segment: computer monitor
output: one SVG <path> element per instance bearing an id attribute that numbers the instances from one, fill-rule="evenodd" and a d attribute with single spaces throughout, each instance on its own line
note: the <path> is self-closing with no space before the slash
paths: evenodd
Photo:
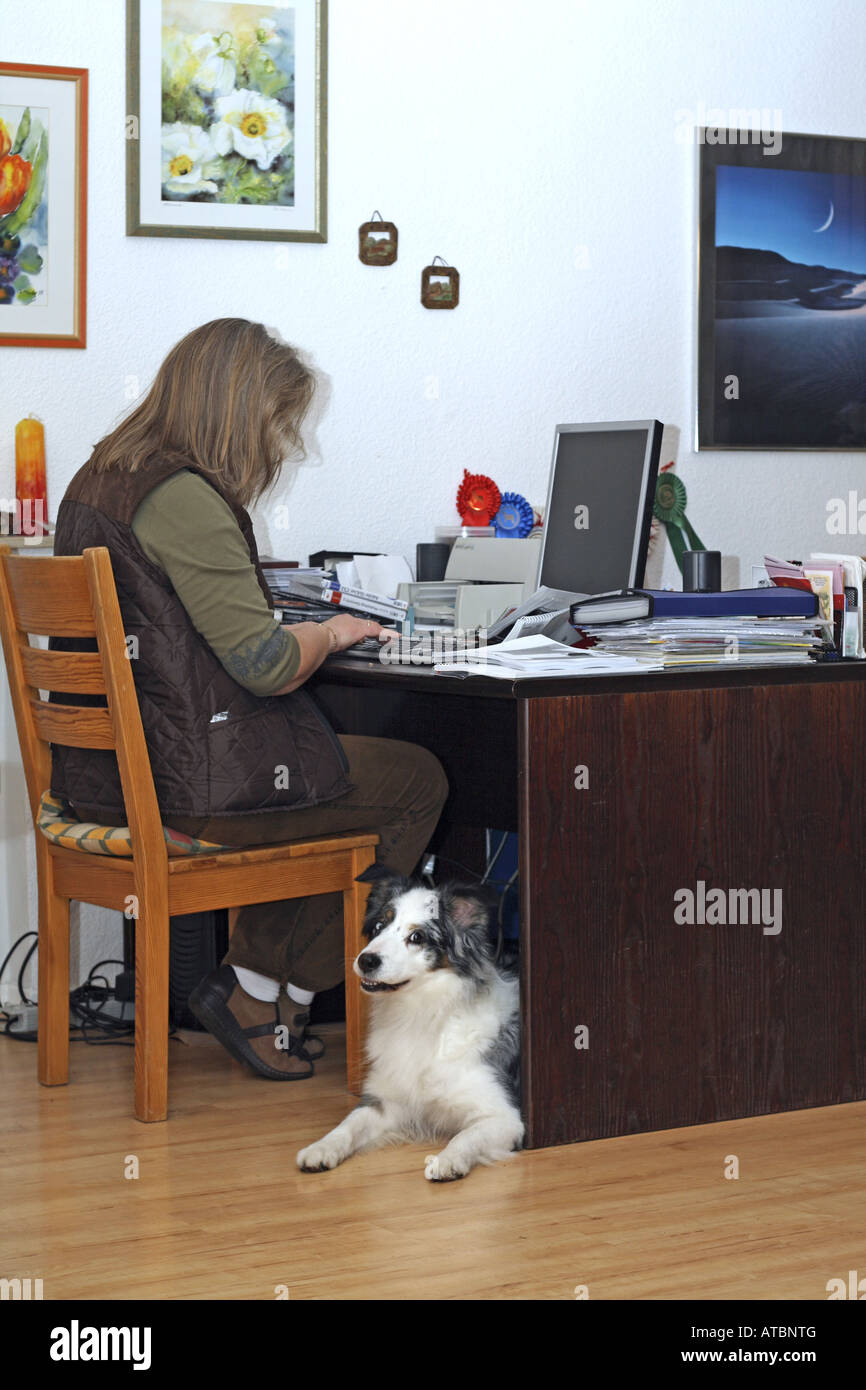
<path id="1" fill-rule="evenodd" d="M 658 420 L 557 425 L 536 587 L 574 593 L 596 594 L 642 586 L 661 446 L 662 424 Z"/>

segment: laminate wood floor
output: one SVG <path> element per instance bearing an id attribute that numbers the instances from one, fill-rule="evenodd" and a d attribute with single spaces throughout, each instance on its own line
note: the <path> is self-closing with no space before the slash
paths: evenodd
<path id="1" fill-rule="evenodd" d="M 72 1084 L 47 1090 L 36 1083 L 36 1046 L 0 1039 L 0 1277 L 43 1278 L 44 1299 L 272 1300 L 279 1285 L 295 1300 L 571 1300 L 582 1284 L 591 1299 L 827 1299 L 826 1281 L 866 1267 L 863 1161 L 866 1104 L 839 1106 L 522 1153 L 508 1164 L 477 1170 L 462 1182 L 438 1186 L 423 1179 L 424 1144 L 359 1156 L 332 1173 L 305 1176 L 295 1168 L 294 1153 L 340 1120 L 351 1103 L 344 1090 L 344 1039 L 339 1025 L 322 1028 L 329 1049 L 312 1080 L 284 1085 L 259 1080 L 235 1063 L 208 1036 L 186 1033 L 170 1044 L 169 1122 L 145 1126 L 132 1119 L 132 1049 L 72 1044 Z M 725 1179 L 732 1154 L 739 1162 L 739 1179 Z"/>

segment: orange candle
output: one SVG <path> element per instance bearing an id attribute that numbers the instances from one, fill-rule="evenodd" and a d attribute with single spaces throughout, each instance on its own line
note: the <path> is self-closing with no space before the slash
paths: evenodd
<path id="1" fill-rule="evenodd" d="M 16 495 L 21 522 L 22 534 L 43 534 L 43 523 L 47 521 L 47 492 L 44 427 L 38 419 L 30 417 L 18 422 L 15 431 L 16 470 Z"/>

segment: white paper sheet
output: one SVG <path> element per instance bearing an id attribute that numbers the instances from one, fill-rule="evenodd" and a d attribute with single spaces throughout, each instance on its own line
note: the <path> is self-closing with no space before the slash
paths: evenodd
<path id="1" fill-rule="evenodd" d="M 344 561 L 336 563 L 336 570 L 338 581 L 341 587 L 346 588 L 361 588 L 362 586 L 356 565 L 353 559 L 349 561 Z"/>
<path id="2" fill-rule="evenodd" d="M 594 649 L 572 648 L 540 634 L 507 639 L 500 644 L 467 653 L 459 662 L 445 662 L 434 669 L 444 672 L 465 672 L 503 679 L 548 678 L 558 676 L 595 676 L 607 674 L 633 674 L 662 668 L 663 663 L 654 656 L 646 660 L 599 653 Z"/>
<path id="3" fill-rule="evenodd" d="M 413 576 L 409 565 L 403 555 L 384 555 L 370 556 L 356 555 L 353 562 L 358 575 L 357 586 L 368 593 L 381 595 L 391 598 L 396 598 L 398 585 L 405 582 L 412 582 Z"/>

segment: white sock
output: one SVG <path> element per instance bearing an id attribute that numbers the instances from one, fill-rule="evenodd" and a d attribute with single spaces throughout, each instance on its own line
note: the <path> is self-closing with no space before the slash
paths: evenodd
<path id="1" fill-rule="evenodd" d="M 302 1006 L 306 1006 L 312 1003 L 315 996 L 315 991 L 305 990 L 290 983 L 286 983 L 286 992 L 290 999 Z"/>
<path id="2" fill-rule="evenodd" d="M 232 966 L 234 972 L 242 989 L 248 994 L 261 1001 L 272 1003 L 276 1002 L 279 996 L 279 981 L 242 967 Z"/>

